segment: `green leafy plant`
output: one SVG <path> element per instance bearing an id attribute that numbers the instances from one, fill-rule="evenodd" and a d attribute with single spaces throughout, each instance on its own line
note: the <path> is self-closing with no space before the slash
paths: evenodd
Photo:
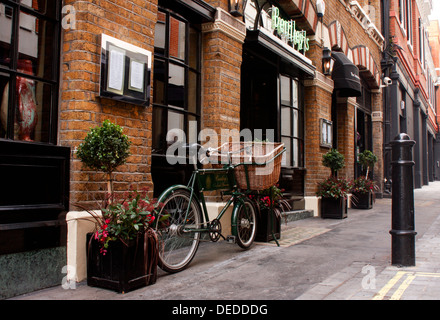
<path id="1" fill-rule="evenodd" d="M 330 176 L 330 177 L 319 183 L 318 184 L 318 190 L 315 195 L 325 198 L 333 198 L 335 199 L 346 198 L 348 194 L 351 190 L 351 183 L 345 179 L 341 178 L 338 178 L 334 176 Z"/>
<path id="2" fill-rule="evenodd" d="M 117 167 L 125 163 L 130 154 L 129 149 L 131 143 L 126 135 L 123 134 L 122 128 L 118 125 L 112 123 L 108 120 L 105 120 L 102 125 L 91 129 L 85 138 L 83 143 L 80 144 L 77 150 L 76 154 L 85 165 L 90 168 L 99 171 L 104 171 L 107 175 L 108 187 L 108 191 L 111 195 L 113 193 L 112 174 Z"/>
<path id="3" fill-rule="evenodd" d="M 285 189 L 279 189 L 278 185 L 275 185 L 263 190 L 257 195 L 249 195 L 248 197 L 256 203 L 258 211 L 261 214 L 261 210 L 268 209 L 272 208 L 274 213 L 277 217 L 281 217 L 282 212 L 285 212 L 291 210 L 291 206 L 289 202 L 285 199 L 283 193 Z"/>
<path id="4" fill-rule="evenodd" d="M 326 167 L 327 167 L 331 169 L 331 175 L 336 177 L 336 173 L 345 166 L 345 158 L 339 151 L 335 149 L 332 149 L 322 156 L 322 164 Z"/>
<path id="5" fill-rule="evenodd" d="M 373 192 L 375 188 L 375 183 L 371 180 L 367 178 L 362 176 L 357 178 L 352 182 L 351 191 L 351 192 L 356 193 L 360 193 L 360 194 L 364 193 Z"/>
<path id="6" fill-rule="evenodd" d="M 127 245 L 128 241 L 136 238 L 140 233 L 144 233 L 148 230 L 155 219 L 155 214 L 160 205 L 155 199 L 150 200 L 147 194 L 147 189 L 145 188 L 140 192 L 132 188 L 122 194 L 113 194 L 108 196 L 112 198 L 111 201 L 104 201 L 101 209 L 102 217 L 93 211 L 85 209 L 96 220 L 97 227 L 94 233 L 94 239 L 98 240 L 101 246 L 100 252 L 105 256 L 110 241 L 119 240 Z"/>
<path id="7" fill-rule="evenodd" d="M 369 150 L 364 150 L 363 152 L 359 154 L 359 163 L 363 166 L 361 167 L 366 168 L 366 177 L 368 180 L 368 176 L 370 168 L 373 168 L 375 164 L 378 160 L 377 156 L 374 154 Z"/>

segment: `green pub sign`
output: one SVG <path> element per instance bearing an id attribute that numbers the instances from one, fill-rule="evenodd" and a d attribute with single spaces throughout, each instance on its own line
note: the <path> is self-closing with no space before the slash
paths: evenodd
<path id="1" fill-rule="evenodd" d="M 284 35 L 288 41 L 292 42 L 293 46 L 297 46 L 297 50 L 299 51 L 303 50 L 305 52 L 309 50 L 309 40 L 306 35 L 306 31 L 303 30 L 299 31 L 295 29 L 296 25 L 295 21 L 291 20 L 288 21 L 280 17 L 279 8 L 272 6 L 272 29 L 277 31 L 279 35 Z"/>

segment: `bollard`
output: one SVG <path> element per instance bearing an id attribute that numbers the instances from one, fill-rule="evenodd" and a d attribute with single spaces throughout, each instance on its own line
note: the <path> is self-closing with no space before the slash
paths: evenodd
<path id="1" fill-rule="evenodd" d="M 415 236 L 414 209 L 413 172 L 414 161 L 412 159 L 412 148 L 416 141 L 410 140 L 408 135 L 404 133 L 400 133 L 391 143 L 392 147 L 392 159 L 391 163 L 392 167 L 392 230 L 389 231 L 392 236 L 392 265 L 401 266 L 415 266 Z"/>

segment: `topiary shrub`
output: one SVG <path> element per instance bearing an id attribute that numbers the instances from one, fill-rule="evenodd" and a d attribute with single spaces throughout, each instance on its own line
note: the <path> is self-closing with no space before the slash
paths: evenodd
<path id="1" fill-rule="evenodd" d="M 335 177 L 337 172 L 345 166 L 345 158 L 340 152 L 335 149 L 332 149 L 322 156 L 322 164 L 326 167 L 330 168 L 331 170 L 331 175 Z"/>
<path id="2" fill-rule="evenodd" d="M 113 194 L 112 174 L 117 167 L 125 163 L 130 154 L 129 149 L 131 143 L 126 135 L 123 134 L 122 128 L 118 125 L 114 124 L 108 120 L 105 120 L 102 125 L 91 129 L 85 138 L 78 148 L 76 154 L 81 161 L 88 167 L 94 170 L 106 172 L 107 176 L 107 188 L 109 194 Z"/>
<path id="3" fill-rule="evenodd" d="M 369 150 L 364 150 L 363 152 L 359 154 L 359 163 L 363 166 L 361 167 L 366 168 L 366 177 L 368 180 L 369 169 L 374 167 L 375 164 L 378 160 L 377 156 L 374 154 Z"/>

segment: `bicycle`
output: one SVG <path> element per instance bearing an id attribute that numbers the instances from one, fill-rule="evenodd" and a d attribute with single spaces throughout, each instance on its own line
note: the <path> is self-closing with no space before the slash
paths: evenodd
<path id="1" fill-rule="evenodd" d="M 220 238 L 232 243 L 236 243 L 242 248 L 246 250 L 251 247 L 255 238 L 257 224 L 255 203 L 247 197 L 255 191 L 250 189 L 248 167 L 256 164 L 252 162 L 240 162 L 234 164 L 232 160 L 235 154 L 246 151 L 246 148 L 222 154 L 218 149 L 204 149 L 199 145 L 195 145 L 203 151 L 199 154 L 206 155 L 207 160 L 214 154 L 228 159 L 227 163 L 221 168 L 198 169 L 196 159 L 193 159 L 194 170 L 187 185 L 174 185 L 165 190 L 158 198 L 161 208 L 156 217 L 156 231 L 158 235 L 160 246 L 158 264 L 162 270 L 172 273 L 181 271 L 187 267 L 194 257 L 198 249 L 202 234 L 206 232 L 209 236 L 209 241 L 217 242 Z M 222 190 L 222 195 L 231 196 L 215 219 L 209 220 L 208 212 L 205 199 L 204 191 Z M 233 206 L 231 221 L 231 234 L 225 238 L 221 233 L 222 229 L 220 220 L 231 205 Z M 243 165 L 247 184 L 244 189 L 242 184 L 238 183 L 233 170 Z M 274 159 L 286 150 L 283 147 L 282 152 L 278 153 Z M 194 150 L 194 145 L 185 147 Z"/>

